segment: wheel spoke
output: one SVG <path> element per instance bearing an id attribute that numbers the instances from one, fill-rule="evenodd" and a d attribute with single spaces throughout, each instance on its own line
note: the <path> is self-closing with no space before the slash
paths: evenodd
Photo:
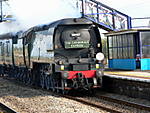
<path id="1" fill-rule="evenodd" d="M 52 82 L 51 80 L 52 86 L 52 90 L 54 93 L 55 89 L 55 82 L 53 78 L 52 77 Z"/>
<path id="2" fill-rule="evenodd" d="M 68 94 L 68 90 L 65 90 L 65 88 L 67 85 L 66 81 L 62 79 L 61 82 L 61 86 L 62 94 Z"/>
<path id="3" fill-rule="evenodd" d="M 43 89 L 45 85 L 44 84 L 44 74 L 43 69 L 40 75 L 40 85 Z"/>
<path id="4" fill-rule="evenodd" d="M 56 88 L 57 93 L 59 93 L 59 82 L 57 80 L 56 85 L 57 85 Z"/>
<path id="5" fill-rule="evenodd" d="M 46 88 L 48 91 L 50 88 L 50 77 L 48 75 L 45 80 Z"/>

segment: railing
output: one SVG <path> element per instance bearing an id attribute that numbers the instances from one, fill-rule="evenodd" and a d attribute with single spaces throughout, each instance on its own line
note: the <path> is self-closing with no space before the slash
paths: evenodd
<path id="1" fill-rule="evenodd" d="M 142 29 L 149 28 L 150 28 L 150 17 L 145 17 L 141 18 L 132 18 L 131 22 L 132 20 L 132 28 L 135 29 L 133 28 L 138 29 L 144 28 Z"/>
<path id="2" fill-rule="evenodd" d="M 80 5 L 80 10 L 82 14 L 82 17 L 84 17 L 94 22 L 100 26 L 102 28 L 108 31 L 115 31 L 124 29 L 128 29 L 132 28 L 131 21 L 131 17 L 116 10 L 106 5 L 101 3 L 94 0 L 80 0 L 79 2 L 78 0 L 79 7 Z"/>

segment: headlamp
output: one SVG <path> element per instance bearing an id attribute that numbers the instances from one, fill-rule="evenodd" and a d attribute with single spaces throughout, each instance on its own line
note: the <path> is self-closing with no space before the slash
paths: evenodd
<path id="1" fill-rule="evenodd" d="M 63 71 L 64 71 L 65 67 L 64 65 L 61 65 L 60 70 Z"/>
<path id="2" fill-rule="evenodd" d="M 100 61 L 104 60 L 104 54 L 99 52 L 99 53 L 96 54 L 96 59 Z"/>
<path id="3" fill-rule="evenodd" d="M 99 69 L 100 68 L 100 64 L 96 64 L 96 69 Z"/>
<path id="4" fill-rule="evenodd" d="M 60 65 L 63 64 L 63 61 L 58 61 L 58 62 Z"/>

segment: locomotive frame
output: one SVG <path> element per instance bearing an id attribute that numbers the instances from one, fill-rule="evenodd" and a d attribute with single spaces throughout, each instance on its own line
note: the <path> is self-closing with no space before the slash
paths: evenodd
<path id="1" fill-rule="evenodd" d="M 68 90 L 75 89 L 85 89 L 87 90 L 99 87 L 101 87 L 102 83 L 103 67 L 102 60 L 104 59 L 104 55 L 102 54 L 101 39 L 98 28 L 90 21 L 86 19 L 80 18 L 65 19 L 54 22 L 46 25 L 42 25 L 36 26 L 24 32 L 18 32 L 17 34 L 7 33 L 9 34 L 0 35 L 0 62 L 1 74 L 10 76 L 15 78 L 25 83 L 40 86 L 43 88 L 51 89 L 54 91 L 61 91 L 65 94 Z"/>

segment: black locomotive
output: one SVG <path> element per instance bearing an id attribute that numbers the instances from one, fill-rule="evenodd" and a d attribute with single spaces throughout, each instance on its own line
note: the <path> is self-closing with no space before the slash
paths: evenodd
<path id="1" fill-rule="evenodd" d="M 92 22 L 82 18 L 65 19 L 61 20 L 45 25 L 36 26 L 26 31 L 15 34 L 10 33 L 0 36 L 0 66 L 2 75 L 7 75 L 11 77 L 15 77 L 15 78 L 24 82 L 40 86 L 43 88 L 51 89 L 54 91 L 58 91 L 62 90 L 63 92 L 67 91 L 71 89 L 91 89 L 95 88 L 100 87 L 102 83 L 103 67 L 102 60 L 104 59 L 104 55 L 102 54 L 101 39 L 100 34 L 98 29 Z"/>

